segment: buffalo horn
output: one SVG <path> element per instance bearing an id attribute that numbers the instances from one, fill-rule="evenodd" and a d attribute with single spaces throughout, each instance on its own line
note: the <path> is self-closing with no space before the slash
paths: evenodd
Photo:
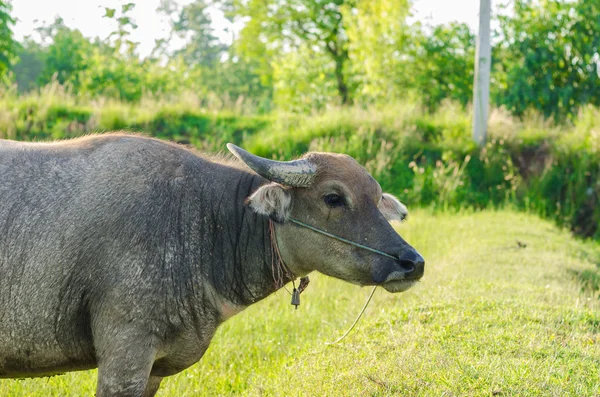
<path id="1" fill-rule="evenodd" d="M 235 145 L 228 143 L 227 146 L 228 150 L 244 163 L 258 174 L 271 181 L 293 187 L 307 187 L 312 184 L 317 168 L 315 164 L 305 159 L 301 159 L 287 162 L 271 160 L 254 155 Z"/>

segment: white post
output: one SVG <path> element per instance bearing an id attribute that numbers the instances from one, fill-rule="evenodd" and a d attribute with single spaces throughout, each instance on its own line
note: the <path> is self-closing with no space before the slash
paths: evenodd
<path id="1" fill-rule="evenodd" d="M 475 60 L 474 92 L 473 95 L 473 139 L 482 147 L 486 142 L 488 114 L 491 61 L 490 28 L 491 0 L 480 0 L 480 10 L 479 31 L 477 41 Z"/>

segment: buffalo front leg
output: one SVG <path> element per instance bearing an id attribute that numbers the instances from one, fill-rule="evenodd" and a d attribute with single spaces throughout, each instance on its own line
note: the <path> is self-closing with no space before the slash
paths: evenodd
<path id="1" fill-rule="evenodd" d="M 150 377 L 150 373 L 156 356 L 156 348 L 151 337 L 145 337 L 131 333 L 121 333 L 109 339 L 102 338 L 97 344 L 98 370 L 97 397 L 139 397 L 154 396 L 160 384 L 160 378 Z"/>
<path id="2" fill-rule="evenodd" d="M 146 386 L 146 388 L 143 394 L 143 397 L 154 397 L 160 386 L 160 384 L 163 378 L 162 377 L 150 376 Z"/>

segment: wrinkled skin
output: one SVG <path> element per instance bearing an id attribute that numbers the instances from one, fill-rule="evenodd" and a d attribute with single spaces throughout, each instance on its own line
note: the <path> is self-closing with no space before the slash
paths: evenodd
<path id="1" fill-rule="evenodd" d="M 113 134 L 51 144 L 30 144 L 0 140 L 0 326 L 0 378 L 43 376 L 98 367 L 97 396 L 154 396 L 163 378 L 183 370 L 201 359 L 218 325 L 276 290 L 273 278 L 269 218 L 275 221 L 276 238 L 284 261 L 297 278 L 314 270 L 362 285 L 380 285 L 393 292 L 405 290 L 423 275 L 423 259 L 400 238 L 385 219 L 403 218 L 401 203 L 382 195 L 379 185 L 351 157 L 328 154 L 308 155 L 320 169 L 311 186 L 301 188 L 274 184 L 237 163 L 204 158 L 182 147 L 143 137 Z M 289 215 L 333 233 L 397 256 L 396 261 L 321 236 L 289 222 Z M 333 190 L 344 197 L 348 205 L 333 207 L 323 200 Z"/>

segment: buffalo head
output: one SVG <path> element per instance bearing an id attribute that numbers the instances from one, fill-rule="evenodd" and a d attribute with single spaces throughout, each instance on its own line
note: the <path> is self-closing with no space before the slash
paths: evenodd
<path id="1" fill-rule="evenodd" d="M 260 187 L 248 199 L 248 204 L 255 212 L 271 218 L 276 224 L 276 238 L 283 259 L 295 276 L 302 276 L 313 270 L 360 285 L 380 285 L 390 292 L 401 292 L 407 290 L 424 275 L 424 258 L 392 228 L 389 221 L 406 219 L 407 213 L 406 207 L 392 195 L 383 192 L 380 186 L 371 175 L 350 156 L 331 153 L 309 153 L 299 160 L 284 162 L 270 160 L 253 155 L 230 143 L 227 148 L 251 169 L 271 182 Z M 324 235 L 290 220 L 297 221 L 356 244 L 352 244 Z"/>

